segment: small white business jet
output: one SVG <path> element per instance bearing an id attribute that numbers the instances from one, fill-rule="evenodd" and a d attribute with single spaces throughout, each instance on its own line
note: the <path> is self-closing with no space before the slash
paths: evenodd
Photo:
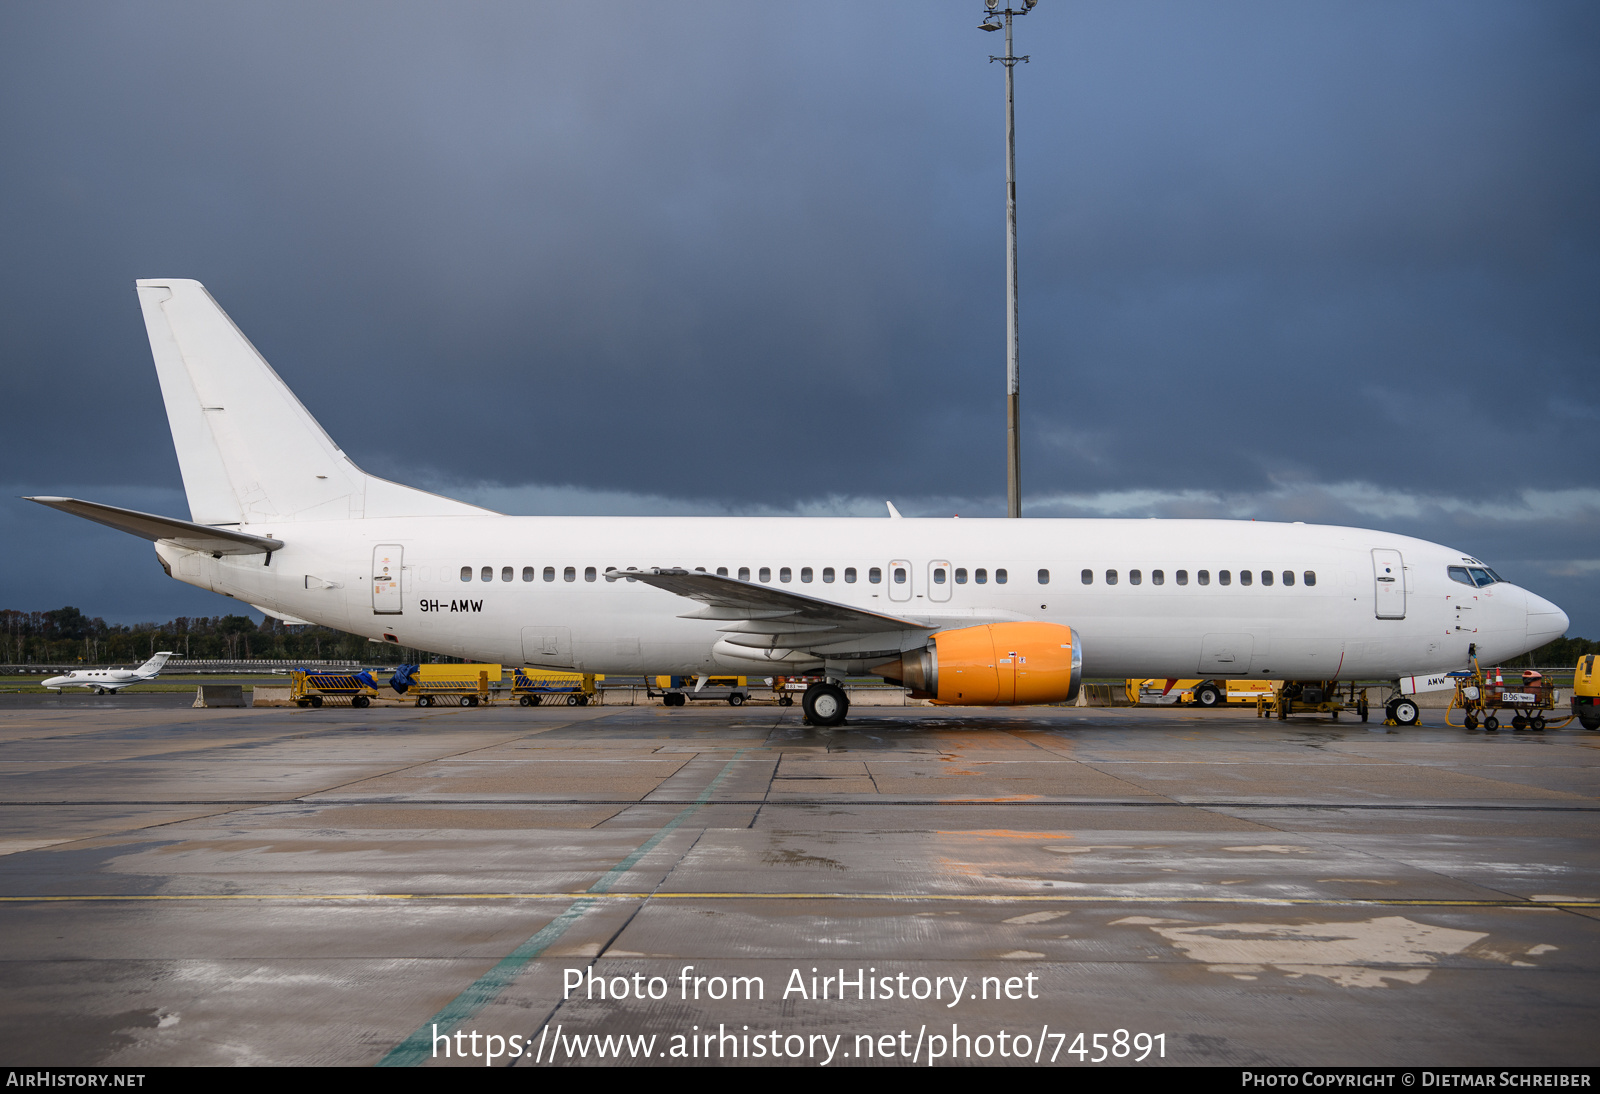
<path id="1" fill-rule="evenodd" d="M 1302 683 L 1428 675 L 1465 667 L 1470 657 L 1500 662 L 1565 634 L 1569 619 L 1557 606 L 1509 582 L 1477 559 L 1432 542 L 1356 528 L 1225 520 L 1027 519 L 895 519 L 825 518 L 600 518 L 508 516 L 367 475 L 344 454 L 197 281 L 157 278 L 136 282 L 190 509 L 187 521 L 61 497 L 30 499 L 149 539 L 170 577 L 242 600 L 279 619 L 320 624 L 445 655 L 585 673 L 704 675 L 715 673 L 815 675 L 802 705 L 813 725 L 837 725 L 846 715 L 845 675 L 874 674 L 944 703 L 985 706 L 1071 701 L 1084 675 L 1124 678 L 1279 678 Z M 1415 703 L 1391 704 L 1390 716 L 1413 723 Z"/>
<path id="2" fill-rule="evenodd" d="M 145 664 L 133 669 L 112 669 L 78 670 L 43 680 L 41 686 L 58 691 L 68 686 L 89 688 L 98 694 L 115 693 L 124 687 L 153 680 L 158 676 L 165 663 L 172 655 L 172 650 L 155 653 Z"/>

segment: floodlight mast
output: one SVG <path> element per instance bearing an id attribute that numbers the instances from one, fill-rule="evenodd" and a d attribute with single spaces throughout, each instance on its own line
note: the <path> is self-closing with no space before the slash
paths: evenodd
<path id="1" fill-rule="evenodd" d="M 999 8 L 999 0 L 985 0 L 986 14 L 979 28 L 986 31 L 1005 30 L 1005 56 L 990 56 L 990 62 L 1000 61 L 1005 68 L 1006 108 L 1007 263 L 1007 516 L 1018 519 L 1021 514 L 1019 333 L 1016 209 L 1014 103 L 1014 66 L 1019 62 L 1029 62 L 1029 56 L 1016 56 L 1013 51 L 1012 27 L 1013 17 L 1026 14 L 1036 6 L 1038 0 L 1024 0 L 1021 8 Z"/>

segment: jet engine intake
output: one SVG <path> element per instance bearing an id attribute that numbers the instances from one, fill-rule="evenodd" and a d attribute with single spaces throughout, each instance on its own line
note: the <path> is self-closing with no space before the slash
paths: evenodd
<path id="1" fill-rule="evenodd" d="M 899 660 L 872 667 L 871 672 L 942 704 L 975 705 L 1023 705 L 1073 701 L 1081 684 L 1082 646 L 1069 626 L 1038 622 L 1011 622 L 963 628 L 934 634 L 923 649 L 904 652 Z"/>

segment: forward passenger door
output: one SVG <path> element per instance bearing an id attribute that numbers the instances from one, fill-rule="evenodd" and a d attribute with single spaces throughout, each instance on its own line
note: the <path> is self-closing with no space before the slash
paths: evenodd
<path id="1" fill-rule="evenodd" d="M 1406 615 L 1406 593 L 1402 552 L 1390 549 L 1372 549 L 1375 589 L 1375 614 L 1378 619 L 1404 619 Z"/>

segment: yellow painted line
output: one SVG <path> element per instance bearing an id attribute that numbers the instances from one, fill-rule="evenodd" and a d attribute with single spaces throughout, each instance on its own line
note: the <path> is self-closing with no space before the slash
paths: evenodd
<path id="1" fill-rule="evenodd" d="M 0 896 L 0 903 L 272 901 L 279 902 L 348 901 L 568 901 L 737 900 L 1015 903 L 1019 902 L 1133 904 L 1313 905 L 1530 908 L 1600 908 L 1600 900 L 1453 900 L 1447 899 L 1326 897 L 1294 898 L 1233 896 L 1207 897 L 1128 896 L 1065 894 L 973 894 L 737 892 L 517 892 L 497 893 L 168 894 Z"/>

